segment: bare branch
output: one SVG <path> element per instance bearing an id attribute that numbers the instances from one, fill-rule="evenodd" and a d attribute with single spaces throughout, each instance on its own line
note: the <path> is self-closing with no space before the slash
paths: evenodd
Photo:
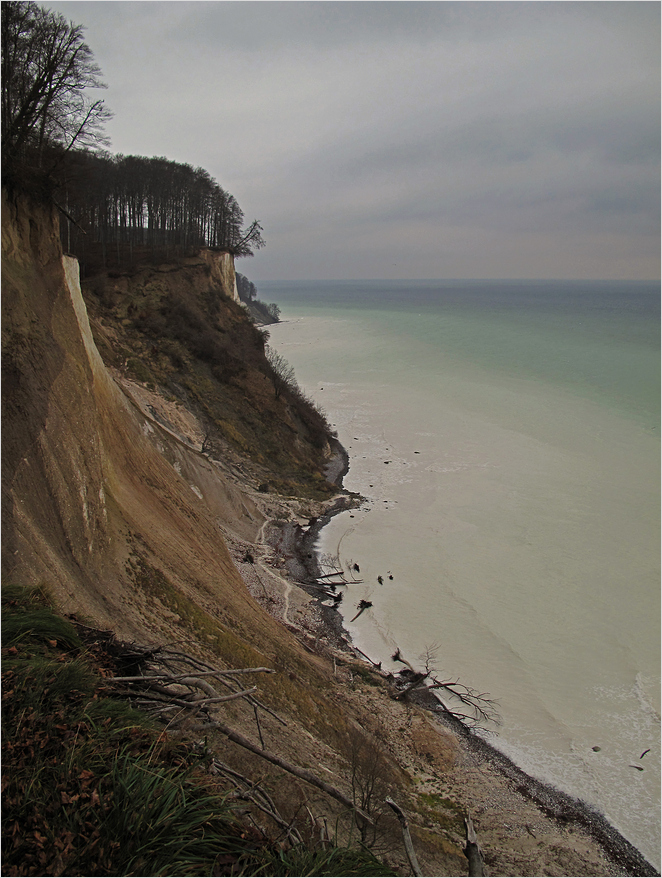
<path id="1" fill-rule="evenodd" d="M 319 778 L 307 769 L 295 765 L 270 752 L 261 749 L 244 736 L 222 723 L 217 721 L 212 724 L 233 742 L 249 750 L 264 759 L 282 768 L 290 773 L 323 791 L 346 807 L 356 812 L 372 826 L 373 820 L 354 804 L 350 799 L 337 789 Z"/>
<path id="2" fill-rule="evenodd" d="M 413 846 L 407 818 L 403 810 L 388 796 L 385 801 L 395 813 L 401 825 L 406 853 L 415 876 L 423 876 L 419 866 Z"/>

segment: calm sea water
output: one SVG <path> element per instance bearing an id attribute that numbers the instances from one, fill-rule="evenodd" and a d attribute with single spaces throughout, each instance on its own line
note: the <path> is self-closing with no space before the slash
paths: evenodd
<path id="1" fill-rule="evenodd" d="M 374 605 L 347 627 L 357 647 L 387 666 L 396 647 L 413 663 L 432 648 L 440 675 L 464 682 L 498 699 L 503 722 L 492 741 L 526 771 L 594 805 L 659 868 L 660 710 L 660 474 L 660 296 L 657 284 L 638 282 L 318 281 L 260 283 L 260 298 L 280 304 L 283 323 L 271 328 L 271 344 L 294 365 L 300 385 L 324 408 L 350 455 L 351 467 L 344 485 L 367 498 L 361 509 L 337 517 L 323 532 L 321 549 L 359 563 L 364 583 L 350 586 L 342 606 L 349 621 L 360 598 Z"/>

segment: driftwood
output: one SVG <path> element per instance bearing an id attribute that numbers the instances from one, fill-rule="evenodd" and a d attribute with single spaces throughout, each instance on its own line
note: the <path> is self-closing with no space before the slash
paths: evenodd
<path id="1" fill-rule="evenodd" d="M 481 850 L 478 844 L 477 838 L 473 824 L 470 815 L 465 816 L 466 843 L 464 848 L 464 852 L 468 862 L 468 876 L 485 876 L 486 874 Z"/>
<path id="2" fill-rule="evenodd" d="M 354 617 L 348 621 L 352 622 L 356 620 L 365 610 L 369 608 L 373 605 L 371 601 L 361 599 L 357 606 L 358 611 Z"/>
<path id="3" fill-rule="evenodd" d="M 415 876 L 423 876 L 417 860 L 412 841 L 407 818 L 403 810 L 388 796 L 385 801 L 395 813 L 401 825 L 405 849 L 412 869 Z"/>
<path id="4" fill-rule="evenodd" d="M 382 662 L 376 662 L 373 660 L 365 653 L 357 647 L 353 646 L 353 650 L 358 653 L 362 656 L 377 670 L 382 670 Z"/>
<path id="5" fill-rule="evenodd" d="M 405 698 L 409 693 L 420 686 L 427 677 L 427 674 L 421 673 L 413 673 L 411 680 L 406 687 L 395 696 L 396 700 Z"/>
<path id="6" fill-rule="evenodd" d="M 475 690 L 456 679 L 441 680 L 436 675 L 433 667 L 435 647 L 430 647 L 421 661 L 425 660 L 425 670 L 418 671 L 402 656 L 399 647 L 391 657 L 392 661 L 404 664 L 408 670 L 400 672 L 403 677 L 407 675 L 403 687 L 393 696 L 397 699 L 403 699 L 411 692 L 417 689 L 425 689 L 434 697 L 443 712 L 469 729 L 487 729 L 492 725 L 500 725 L 498 703 L 486 693 Z M 448 698 L 448 703 L 442 698 L 442 694 Z"/>

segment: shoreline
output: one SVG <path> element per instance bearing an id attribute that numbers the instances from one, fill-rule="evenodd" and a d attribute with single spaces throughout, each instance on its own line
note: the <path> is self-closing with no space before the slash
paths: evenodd
<path id="1" fill-rule="evenodd" d="M 413 694 L 412 701 L 427 712 L 433 714 L 437 720 L 473 758 L 488 766 L 513 784 L 516 792 L 531 802 L 562 829 L 573 826 L 585 831 L 600 848 L 611 865 L 629 876 L 659 876 L 660 874 L 641 852 L 618 831 L 597 809 L 549 784 L 529 775 L 496 747 L 445 714 L 432 694 L 426 691 Z M 391 674 L 382 670 L 353 644 L 349 632 L 344 628 L 342 616 L 334 606 L 328 606 L 320 595 L 312 592 L 320 590 L 315 581 L 321 572 L 316 544 L 323 529 L 336 515 L 353 507 L 358 496 L 346 492 L 334 500 L 329 508 L 305 530 L 298 528 L 294 536 L 294 550 L 297 565 L 309 582 L 296 575 L 296 584 L 307 592 L 317 607 L 330 642 L 336 648 L 349 653 L 376 671 L 386 680 Z M 329 480 L 343 490 L 342 483 L 350 467 L 350 457 L 337 438 L 333 446 L 338 461 L 329 463 L 326 474 L 335 473 Z"/>

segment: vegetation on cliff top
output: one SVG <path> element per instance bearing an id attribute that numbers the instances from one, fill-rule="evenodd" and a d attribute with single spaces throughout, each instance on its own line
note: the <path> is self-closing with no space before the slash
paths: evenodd
<path id="1" fill-rule="evenodd" d="M 323 476 L 331 433 L 323 415 L 301 393 L 294 381 L 283 388 L 280 374 L 268 362 L 263 351 L 266 337 L 253 326 L 243 309 L 226 299 L 210 277 L 194 280 L 180 272 L 175 279 L 150 275 L 150 267 L 167 260 L 181 268 L 204 247 L 246 257 L 264 245 L 261 226 L 256 220 L 243 229 L 244 215 L 235 199 L 204 170 L 163 158 L 113 156 L 104 151 L 103 123 L 110 117 L 102 101 L 89 98 L 90 90 L 103 88 L 101 73 L 83 37 L 83 28 L 31 2 L 18 1 L 2 5 L 2 135 L 4 184 L 54 202 L 61 213 L 61 238 L 64 250 L 79 259 L 84 290 L 103 357 L 141 381 L 193 407 L 206 427 L 208 451 L 224 441 L 262 467 L 261 482 L 282 493 L 324 498 L 334 491 Z M 277 320 L 277 306 L 255 302 L 254 287 L 242 275 L 240 282 L 254 319 Z M 115 334 L 99 336 L 101 322 Z M 189 275 L 201 270 L 189 264 Z"/>
<path id="2" fill-rule="evenodd" d="M 192 255 L 203 247 L 230 252 L 236 257 L 253 255 L 253 251 L 264 246 L 261 224 L 256 220 L 243 229 L 244 215 L 235 198 L 224 190 L 204 169 L 172 161 L 162 157 L 114 156 L 79 151 L 69 157 L 56 195 L 67 211 L 62 226 L 63 247 L 78 258 L 84 276 L 104 268 L 126 268 L 142 262 L 166 261 L 180 255 Z"/>
<path id="3" fill-rule="evenodd" d="M 103 150 L 109 143 L 103 129 L 111 115 L 101 99 L 93 98 L 90 91 L 106 88 L 90 47 L 83 40 L 83 27 L 28 0 L 2 3 L 1 66 L 3 184 L 54 200 L 64 217 L 63 242 L 68 252 L 78 257 L 84 272 L 107 267 L 117 267 L 190 253 L 196 248 L 211 247 L 247 257 L 264 245 L 261 225 L 255 220 L 242 230 L 244 216 L 237 202 L 205 170 L 159 157 L 113 156 Z"/>

